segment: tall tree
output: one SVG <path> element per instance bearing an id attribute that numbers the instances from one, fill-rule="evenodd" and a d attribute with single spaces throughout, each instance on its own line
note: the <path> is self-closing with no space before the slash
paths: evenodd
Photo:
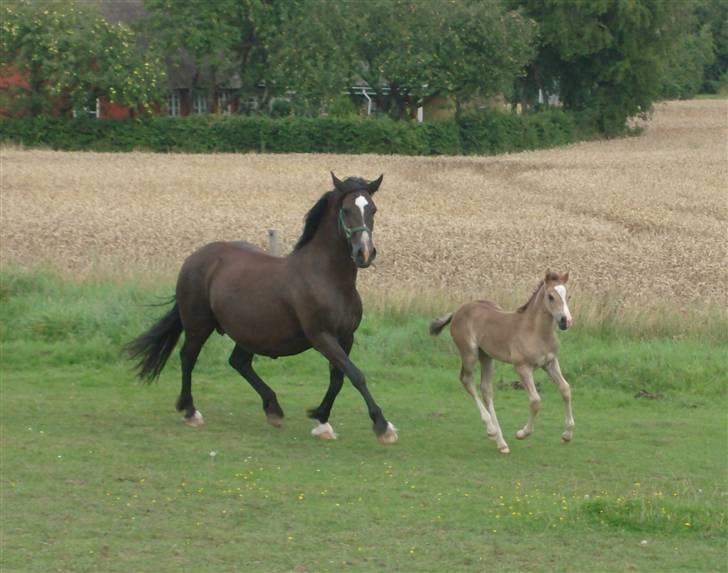
<path id="1" fill-rule="evenodd" d="M 32 114 L 40 114 L 55 109 L 63 113 L 83 107 L 90 99 L 103 96 L 121 104 L 136 108 L 150 110 L 160 97 L 160 85 L 164 76 L 160 61 L 149 51 L 143 52 L 138 48 L 134 33 L 125 25 L 108 23 L 93 7 L 66 0 L 49 0 L 39 3 L 28 0 L 6 0 L 0 8 L 0 66 L 13 68 L 26 76 L 29 87 L 27 104 Z"/>
<path id="2" fill-rule="evenodd" d="M 289 9 L 295 9 L 297 3 L 284 0 L 160 0 L 145 0 L 144 5 L 148 16 L 142 21 L 141 26 L 149 40 L 163 52 L 173 75 L 193 90 L 203 86 L 212 96 L 218 86 L 226 84 L 235 73 L 240 77 L 242 87 L 247 90 L 253 89 L 268 76 L 268 51 L 270 39 L 274 37 L 279 21 Z"/>
<path id="3" fill-rule="evenodd" d="M 532 84 L 544 87 L 556 87 L 566 108 L 592 112 L 596 126 L 604 133 L 616 133 L 622 130 L 628 117 L 649 111 L 659 95 L 660 78 L 667 52 L 676 40 L 685 8 L 684 3 L 659 0 L 512 0 L 511 5 L 522 9 L 540 25 L 540 42 L 538 54 L 530 67 L 528 77 Z"/>
<path id="4" fill-rule="evenodd" d="M 709 93 L 718 93 L 721 89 L 728 90 L 728 3 L 724 0 L 692 0 L 695 4 L 695 11 L 699 33 L 705 36 L 705 28 L 709 31 L 712 37 L 714 49 L 714 58 L 706 62 L 704 72 L 702 89 Z"/>
<path id="5" fill-rule="evenodd" d="M 509 90 L 515 77 L 520 74 L 531 55 L 536 25 L 516 12 L 505 10 L 500 0 L 371 0 L 364 2 L 357 0 L 302 0 L 283 22 L 269 62 L 276 70 L 277 83 L 316 99 L 348 89 L 353 82 L 364 80 L 375 93 L 378 107 L 394 117 L 405 117 L 409 108 L 426 98 L 439 95 L 450 96 L 460 103 L 478 96 L 489 96 Z"/>

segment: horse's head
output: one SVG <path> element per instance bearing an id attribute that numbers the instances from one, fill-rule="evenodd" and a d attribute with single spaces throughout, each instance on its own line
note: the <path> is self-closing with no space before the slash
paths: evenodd
<path id="1" fill-rule="evenodd" d="M 561 274 L 549 271 L 547 271 L 544 281 L 544 304 L 547 311 L 551 314 L 561 330 L 565 330 L 573 324 L 573 320 L 568 305 L 568 298 L 566 288 L 566 284 L 569 277 L 569 273 Z"/>
<path id="2" fill-rule="evenodd" d="M 376 256 L 376 249 L 373 239 L 374 216 L 377 210 L 372 197 L 379 187 L 383 179 L 383 175 L 374 181 L 368 182 L 361 178 L 351 177 L 343 181 L 339 180 L 332 172 L 333 182 L 339 197 L 337 204 L 338 208 L 338 222 L 339 228 L 349 245 L 351 258 L 359 268 L 366 268 L 373 262 Z"/>

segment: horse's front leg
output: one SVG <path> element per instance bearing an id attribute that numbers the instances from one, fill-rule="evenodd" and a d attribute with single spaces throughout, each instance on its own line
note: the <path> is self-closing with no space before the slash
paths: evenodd
<path id="1" fill-rule="evenodd" d="M 369 392 L 363 373 L 353 364 L 336 338 L 327 332 L 313 334 L 309 336 L 312 346 L 328 359 L 335 368 L 341 370 L 349 379 L 365 400 L 375 433 L 381 443 L 386 444 L 395 443 L 398 439 L 397 429 L 384 418 L 381 410 Z"/>
<path id="2" fill-rule="evenodd" d="M 571 393 L 570 386 L 563 376 L 559 364 L 558 359 L 554 358 L 551 362 L 547 363 L 544 368 L 554 383 L 558 385 L 564 402 L 565 412 L 565 428 L 561 438 L 565 442 L 570 442 L 573 436 L 573 429 L 575 425 L 572 412 Z"/>
<path id="3" fill-rule="evenodd" d="M 344 372 L 330 362 L 330 380 L 329 387 L 320 405 L 317 408 L 308 410 L 308 417 L 316 420 L 320 423 L 312 430 L 312 435 L 324 439 L 336 439 L 337 435 L 328 420 L 335 400 L 343 385 Z M 353 334 L 345 338 L 339 340 L 340 344 L 345 353 L 349 355 L 353 342 Z"/>
<path id="4" fill-rule="evenodd" d="M 532 433 L 535 419 L 540 409 L 540 405 L 541 399 L 535 386 L 533 378 L 533 369 L 527 365 L 522 365 L 515 368 L 528 395 L 529 399 L 529 417 L 527 423 L 522 429 L 517 431 L 516 435 L 517 439 L 525 439 Z"/>

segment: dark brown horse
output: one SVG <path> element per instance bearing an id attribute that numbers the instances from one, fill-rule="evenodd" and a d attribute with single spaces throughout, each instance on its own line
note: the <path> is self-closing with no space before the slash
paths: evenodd
<path id="1" fill-rule="evenodd" d="M 268 421 L 275 426 L 280 426 L 284 415 L 275 393 L 254 371 L 252 361 L 255 354 L 273 357 L 295 355 L 313 347 L 329 360 L 330 366 L 329 387 L 320 405 L 308 413 L 319 423 L 312 433 L 326 440 L 337 437 L 328 421 L 331 409 L 346 375 L 364 398 L 379 441 L 386 444 L 398 441 L 397 430 L 385 418 L 368 390 L 364 376 L 348 357 L 362 316 L 362 303 L 356 288 L 357 271 L 370 265 L 376 255 L 372 233 L 376 208 L 372 198 L 382 182 L 383 176 L 372 182 L 353 177 L 341 181 L 332 174 L 335 189 L 324 194 L 306 215 L 303 233 L 291 253 L 285 257 L 275 257 L 246 242 L 213 242 L 196 251 L 184 262 L 178 278 L 173 308 L 146 332 L 131 342 L 127 347 L 131 357 L 138 361 L 139 378 L 150 382 L 158 377 L 184 330 L 185 339 L 181 349 L 182 385 L 177 407 L 189 425 L 198 426 L 203 423 L 202 414 L 195 408 L 191 391 L 191 374 L 201 349 L 213 331 L 227 334 L 236 344 L 228 361 L 260 395 Z"/>

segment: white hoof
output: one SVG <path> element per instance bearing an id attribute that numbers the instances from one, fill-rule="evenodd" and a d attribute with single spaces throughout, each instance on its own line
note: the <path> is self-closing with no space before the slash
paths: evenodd
<path id="1" fill-rule="evenodd" d="M 510 452 L 510 450 L 508 446 L 506 445 L 500 448 L 499 447 L 499 452 L 503 454 L 509 454 Z"/>
<path id="2" fill-rule="evenodd" d="M 570 442 L 571 441 L 573 436 L 572 432 L 564 432 L 562 435 L 562 440 L 566 443 Z"/>
<path id="3" fill-rule="evenodd" d="M 196 410 L 192 416 L 188 417 L 184 417 L 183 420 L 185 424 L 191 427 L 199 427 L 204 424 L 204 420 L 202 415 L 200 411 Z"/>
<path id="4" fill-rule="evenodd" d="M 321 424 L 312 429 L 311 434 L 314 436 L 324 440 L 333 440 L 337 439 L 337 435 L 329 423 Z"/>
<path id="5" fill-rule="evenodd" d="M 388 422 L 388 426 L 386 431 L 382 434 L 377 437 L 380 443 L 384 445 L 392 444 L 398 441 L 398 435 L 396 427 L 390 422 Z"/>
<path id="6" fill-rule="evenodd" d="M 530 434 L 523 430 L 518 430 L 516 433 L 516 438 L 520 440 L 526 439 Z"/>

